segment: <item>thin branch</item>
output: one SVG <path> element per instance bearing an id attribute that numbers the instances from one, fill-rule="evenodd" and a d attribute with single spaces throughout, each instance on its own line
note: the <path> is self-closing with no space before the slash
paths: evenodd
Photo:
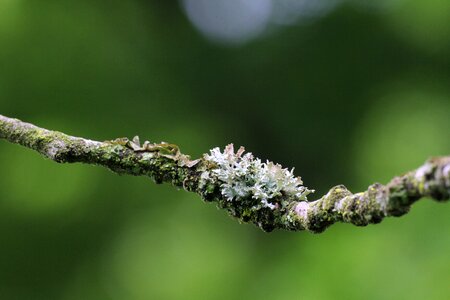
<path id="1" fill-rule="evenodd" d="M 182 154 L 176 145 L 165 143 L 154 143 L 146 142 L 141 145 L 138 136 L 131 140 L 124 138 L 102 142 L 70 136 L 60 132 L 47 130 L 25 122 L 0 115 L 0 138 L 29 148 L 58 163 L 71 163 L 78 162 L 103 166 L 117 173 L 151 177 L 156 183 L 168 182 L 177 187 L 199 194 L 205 201 L 213 202 L 241 221 L 253 223 L 267 232 L 277 228 L 297 231 L 304 230 L 316 233 L 322 232 L 330 225 L 336 222 L 351 223 L 358 226 L 379 223 L 386 216 L 400 216 L 408 212 L 411 205 L 420 198 L 426 197 L 441 202 L 450 200 L 450 156 L 432 158 L 415 170 L 393 179 L 386 185 L 375 183 L 364 192 L 353 194 L 342 185 L 334 187 L 324 196 L 314 201 L 307 201 L 306 197 L 312 191 L 303 186 L 303 182 L 290 171 L 270 162 L 263 163 L 249 153 L 245 154 L 242 147 L 235 153 L 231 144 L 222 153 L 217 147 L 197 160 L 191 160 L 189 156 Z"/>

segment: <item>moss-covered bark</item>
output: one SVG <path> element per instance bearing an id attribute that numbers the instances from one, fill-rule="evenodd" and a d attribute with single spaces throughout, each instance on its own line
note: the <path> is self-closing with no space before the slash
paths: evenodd
<path id="1" fill-rule="evenodd" d="M 262 164 L 251 156 L 242 156 L 243 148 L 235 154 L 232 147 L 227 147 L 223 154 L 214 149 L 214 153 L 228 158 L 236 165 L 221 164 L 211 155 L 204 155 L 201 159 L 193 160 L 188 156 L 181 153 L 175 144 L 145 142 L 142 146 L 136 136 L 132 141 L 124 138 L 103 142 L 94 141 L 40 128 L 34 125 L 0 115 L 0 138 L 19 144 L 39 152 L 46 157 L 59 163 L 71 163 L 78 162 L 103 166 L 117 173 L 151 177 L 156 183 L 169 183 L 200 195 L 206 201 L 215 203 L 242 222 L 251 222 L 267 232 L 274 229 L 305 230 L 316 233 L 322 232 L 330 225 L 336 222 L 345 222 L 360 226 L 378 223 L 386 216 L 400 216 L 408 212 L 411 205 L 420 198 L 426 197 L 439 201 L 448 201 L 450 197 L 450 156 L 430 159 L 423 166 L 400 177 L 396 177 L 386 185 L 372 184 L 365 192 L 353 194 L 342 185 L 334 187 L 325 195 L 316 201 L 305 201 L 309 190 L 303 187 L 300 178 L 292 177 L 292 173 L 273 163 Z M 243 167 L 248 173 L 233 177 L 236 167 Z M 228 178 L 239 178 L 239 184 L 237 188 Z M 281 178 L 287 182 L 280 182 Z M 236 192 L 236 196 L 229 195 Z"/>

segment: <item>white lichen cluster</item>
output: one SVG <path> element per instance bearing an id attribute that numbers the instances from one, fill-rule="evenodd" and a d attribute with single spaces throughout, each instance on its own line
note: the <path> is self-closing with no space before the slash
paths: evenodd
<path id="1" fill-rule="evenodd" d="M 300 177 L 295 177 L 292 170 L 284 169 L 281 165 L 268 161 L 264 163 L 250 153 L 243 154 L 245 150 L 242 146 L 235 154 L 233 144 L 229 144 L 225 149 L 223 153 L 217 148 L 212 149 L 209 155 L 205 154 L 204 158 L 211 162 L 216 166 L 209 171 L 205 171 L 202 175 L 202 181 L 204 185 L 207 181 L 219 182 L 222 195 L 229 201 L 237 201 L 250 198 L 259 200 L 255 208 L 266 207 L 271 209 L 275 209 L 279 207 L 279 202 L 275 199 L 281 195 L 284 199 L 292 199 L 296 201 L 306 200 L 306 196 L 313 191 L 306 188 L 303 183 Z"/>

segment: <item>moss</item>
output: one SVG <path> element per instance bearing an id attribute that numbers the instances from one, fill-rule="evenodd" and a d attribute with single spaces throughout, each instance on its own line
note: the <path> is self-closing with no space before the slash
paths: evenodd
<path id="1" fill-rule="evenodd" d="M 389 215 L 396 216 L 400 216 L 408 212 L 410 203 L 410 200 L 406 186 L 401 182 L 401 179 L 399 179 L 397 184 L 392 185 L 388 188 L 389 198 L 389 202 L 387 207 L 387 211 Z"/>

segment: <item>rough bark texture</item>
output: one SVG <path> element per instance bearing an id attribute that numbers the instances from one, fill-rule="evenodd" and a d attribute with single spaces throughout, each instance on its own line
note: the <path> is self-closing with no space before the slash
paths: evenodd
<path id="1" fill-rule="evenodd" d="M 420 198 L 426 197 L 438 201 L 448 201 L 450 197 L 450 156 L 433 158 L 417 169 L 391 180 L 387 185 L 373 184 L 364 192 L 353 194 L 342 185 L 334 187 L 320 199 L 313 201 L 305 201 L 306 194 L 296 193 L 287 194 L 286 189 L 279 189 L 268 198 L 261 201 L 261 197 L 253 192 L 234 197 L 228 196 L 223 187 L 232 183 L 223 181 L 223 172 L 233 172 L 216 163 L 208 154 L 197 160 L 190 160 L 189 156 L 182 154 L 175 144 L 145 142 L 142 146 L 137 137 L 132 140 L 124 138 L 104 142 L 94 141 L 40 128 L 34 125 L 0 115 L 0 138 L 19 144 L 39 152 L 44 156 L 59 163 L 70 163 L 79 162 L 104 166 L 116 173 L 150 177 L 157 183 L 167 182 L 184 189 L 199 194 L 205 201 L 213 202 L 241 221 L 253 223 L 268 232 L 274 229 L 305 230 L 316 233 L 322 232 L 330 225 L 336 222 L 351 223 L 358 226 L 379 223 L 386 216 L 400 216 L 408 212 L 411 205 Z M 234 154 L 233 148 L 229 146 L 223 154 L 232 157 L 238 164 L 246 158 L 241 156 L 243 149 Z M 287 172 L 281 166 L 268 163 L 260 166 L 276 173 Z M 258 184 L 253 179 L 242 183 L 247 190 L 253 190 L 252 185 Z M 249 169 L 252 174 L 260 174 L 262 170 Z M 294 188 L 301 189 L 298 185 L 299 179 Z M 244 175 L 240 178 L 252 178 Z"/>

